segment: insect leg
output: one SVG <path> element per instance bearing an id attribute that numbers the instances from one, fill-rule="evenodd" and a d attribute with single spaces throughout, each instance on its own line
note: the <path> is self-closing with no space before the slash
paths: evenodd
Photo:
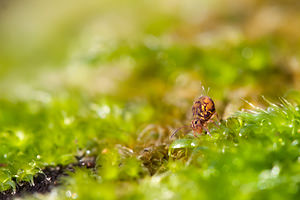
<path id="1" fill-rule="evenodd" d="M 214 120 L 209 120 L 208 123 L 213 123 L 219 128 L 220 128 L 220 124 L 219 126 L 220 122 L 219 123 Z"/>
<path id="2" fill-rule="evenodd" d="M 217 127 L 220 128 L 220 124 L 221 124 L 218 118 L 218 114 L 215 112 L 212 116 L 210 120 L 207 122 L 210 123 L 214 122 Z"/>
<path id="3" fill-rule="evenodd" d="M 208 127 L 203 126 L 204 129 L 211 138 L 211 136 L 210 131 L 206 128 Z"/>
<path id="4" fill-rule="evenodd" d="M 194 138 L 195 137 L 199 137 L 197 136 L 195 131 L 193 131 Z"/>
<path id="5" fill-rule="evenodd" d="M 219 118 L 218 114 L 215 112 L 213 117 L 215 118 L 219 125 L 221 124 Z"/>
<path id="6" fill-rule="evenodd" d="M 171 136 L 170 138 L 171 138 L 180 130 L 184 128 L 192 128 L 189 126 L 185 126 L 181 127 L 175 130 Z"/>

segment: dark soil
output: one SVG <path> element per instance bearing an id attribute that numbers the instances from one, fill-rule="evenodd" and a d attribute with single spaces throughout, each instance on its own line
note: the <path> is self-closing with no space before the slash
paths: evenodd
<path id="1" fill-rule="evenodd" d="M 61 178 L 68 176 L 70 172 L 74 172 L 77 167 L 84 167 L 92 169 L 96 169 L 96 157 L 83 156 L 75 158 L 79 161 L 78 162 L 67 165 L 48 166 L 39 173 L 35 175 L 34 180 L 34 185 L 28 182 L 22 182 L 17 184 L 17 180 L 14 180 L 16 184 L 16 189 L 15 193 L 12 189 L 0 193 L 0 200 L 10 200 L 16 197 L 21 197 L 28 194 L 39 193 L 47 193 L 51 191 L 55 187 L 62 184 Z M 164 165 L 168 159 L 168 146 L 164 144 L 165 145 L 154 145 L 150 147 L 142 149 L 139 153 L 139 159 L 141 160 L 151 176 L 157 173 L 161 172 L 165 170 Z"/>
<path id="2" fill-rule="evenodd" d="M 34 185 L 33 185 L 28 182 L 22 182 L 17 184 L 15 193 L 12 189 L 3 192 L 1 193 L 0 191 L 0 200 L 8 200 L 25 195 L 26 194 L 41 193 L 45 193 L 50 192 L 52 188 L 57 186 L 61 184 L 60 179 L 62 177 L 68 176 L 69 171 L 70 172 L 74 172 L 76 167 L 96 168 L 95 167 L 95 157 L 84 157 L 86 158 L 79 159 L 77 163 L 70 164 L 65 166 L 61 165 L 53 166 L 49 166 L 44 169 L 42 173 L 39 173 L 35 175 L 34 180 Z"/>

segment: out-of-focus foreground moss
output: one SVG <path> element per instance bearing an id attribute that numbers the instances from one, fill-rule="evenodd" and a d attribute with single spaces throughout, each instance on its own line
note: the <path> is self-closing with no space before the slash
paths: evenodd
<path id="1" fill-rule="evenodd" d="M 91 156 L 97 158 L 97 170 L 78 169 L 68 177 L 62 180 L 63 184 L 47 195 L 37 195 L 27 198 L 50 199 L 225 199 L 296 199 L 300 194 L 299 142 L 300 120 L 299 106 L 300 70 L 299 1 L 198 1 L 96 1 L 62 1 L 43 2 L 32 0 L 25 3 L 4 1 L 0 6 L 0 91 L 0 191 L 15 190 L 18 184 L 27 181 L 34 185 L 33 177 L 46 166 L 65 165 L 76 162 L 75 156 Z M 204 136 L 193 138 L 189 134 L 173 141 L 169 139 L 170 131 L 190 122 L 191 116 L 190 108 L 194 99 L 204 93 L 202 86 L 210 90 L 207 94 L 214 99 L 222 124 L 220 128 L 211 126 L 212 137 Z M 263 95 L 272 102 L 278 102 L 278 97 L 284 97 L 277 106 L 259 97 Z M 248 107 L 249 112 L 236 112 Z M 246 101 L 252 102 L 255 106 L 250 106 Z"/>

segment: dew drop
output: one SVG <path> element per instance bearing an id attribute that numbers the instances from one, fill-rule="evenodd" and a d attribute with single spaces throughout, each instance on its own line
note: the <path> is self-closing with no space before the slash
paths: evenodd
<path id="1" fill-rule="evenodd" d="M 295 146 L 299 144 L 299 141 L 298 140 L 294 140 L 291 144 L 293 146 Z"/>
<path id="2" fill-rule="evenodd" d="M 66 192 L 66 197 L 69 197 L 69 199 L 72 195 L 71 191 L 69 190 L 67 191 Z"/>

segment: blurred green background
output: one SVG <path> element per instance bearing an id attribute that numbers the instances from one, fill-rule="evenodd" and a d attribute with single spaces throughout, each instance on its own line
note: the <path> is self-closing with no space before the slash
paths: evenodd
<path id="1" fill-rule="evenodd" d="M 51 95 L 56 92 L 72 89 L 84 90 L 86 95 L 95 95 L 102 94 L 128 98 L 158 96 L 168 101 L 174 102 L 199 96 L 201 86 L 209 87 L 216 99 L 225 102 L 233 107 L 239 107 L 238 102 L 240 98 L 256 98 L 260 95 L 275 97 L 285 95 L 288 91 L 299 88 L 299 32 L 300 18 L 298 1 L 262 1 L 248 0 L 236 1 L 230 0 L 220 1 L 216 0 L 210 1 L 97 1 L 29 1 L 20 2 L 16 1 L 2 1 L 0 16 L 0 40 L 1 89 L 19 96 L 26 90 L 43 90 Z M 30 97 L 27 92 L 25 96 Z"/>
<path id="2" fill-rule="evenodd" d="M 168 139 L 170 131 L 190 122 L 192 101 L 206 93 L 214 99 L 220 119 L 224 121 L 243 109 L 252 109 L 248 102 L 263 108 L 270 106 L 261 96 L 273 102 L 279 102 L 279 97 L 283 97 L 293 104 L 299 104 L 300 72 L 300 0 L 185 0 L 148 1 L 144 0 L 78 0 L 52 1 L 30 0 L 19 1 L 1 0 L 0 8 L 0 161 L 3 165 L 0 171 L 1 191 L 16 187 L 14 181 L 32 181 L 34 175 L 46 166 L 76 162 L 75 156 L 87 150 L 96 157 L 100 170 L 96 174 L 80 169 L 65 182 L 73 189 L 63 189 L 63 198 L 73 198 L 71 191 L 77 191 L 75 198 L 97 199 L 132 198 L 167 199 L 175 196 L 152 185 L 167 176 L 163 186 L 174 191 L 181 187 L 172 185 L 180 180 L 201 182 L 188 171 L 198 172 L 197 166 L 202 158 L 199 154 L 190 170 L 185 168 L 192 159 L 176 162 L 177 154 L 174 160 L 169 162 L 165 147 L 171 143 Z M 208 178 L 212 172 L 209 163 L 216 161 L 215 166 L 222 171 L 222 165 L 230 163 L 236 157 L 243 161 L 237 161 L 254 167 L 254 171 L 244 166 L 250 181 L 264 169 L 243 158 L 250 158 L 256 147 L 252 140 L 241 154 L 227 155 L 228 160 L 219 160 L 222 156 L 216 148 L 234 148 L 231 143 L 236 139 L 215 137 L 206 144 L 216 156 L 203 161 L 204 177 L 213 186 L 216 180 L 234 180 L 242 174 L 236 173 L 230 177 Z M 220 195 L 233 195 L 237 199 L 265 198 L 275 199 L 271 192 L 260 193 L 260 188 L 255 191 L 249 184 L 234 191 L 225 186 Z M 299 192 L 299 182 L 298 161 L 290 172 L 289 176 L 294 182 L 285 198 L 294 198 Z M 217 199 L 223 198 L 198 189 L 195 185 L 187 184 L 186 191 L 194 190 L 189 199 L 199 197 Z M 291 113 L 294 117 L 282 120 L 295 120 L 293 132 L 299 134 L 298 111 L 296 106 Z M 260 165 L 272 171 L 283 165 L 274 161 L 272 165 L 265 163 Z M 156 177 L 145 176 L 145 165 L 150 174 L 168 171 Z M 300 150 L 291 148 L 297 155 L 291 154 L 291 161 L 297 159 Z M 88 193 L 92 184 L 100 193 Z M 133 154 L 124 160 L 123 155 L 127 150 Z M 143 148 L 151 148 L 149 155 L 144 155 Z M 265 145 L 271 147 L 273 143 L 262 143 L 261 151 Z M 176 177 L 168 174 L 180 169 Z M 291 144 L 296 138 L 289 138 L 287 144 Z M 151 196 L 147 190 L 150 184 L 152 188 Z M 126 163 L 119 169 L 117 162 Z M 277 190 L 266 183 L 272 192 Z M 101 156 L 108 150 L 108 158 Z M 215 140 L 217 147 L 209 146 Z M 235 186 L 244 182 L 236 180 Z M 234 122 L 237 126 L 244 123 Z M 240 196 L 236 191 L 243 191 Z M 80 186 L 86 184 L 87 188 Z"/>

